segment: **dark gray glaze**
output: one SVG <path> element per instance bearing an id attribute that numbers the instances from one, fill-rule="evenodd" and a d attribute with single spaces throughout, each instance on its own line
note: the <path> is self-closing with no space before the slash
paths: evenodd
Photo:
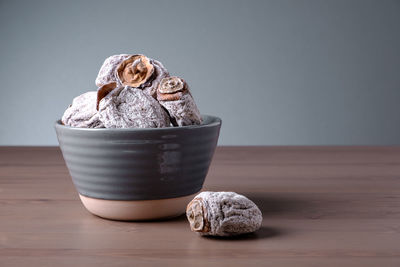
<path id="1" fill-rule="evenodd" d="M 221 125 L 221 121 L 218 117 L 203 115 L 203 121 L 201 125 L 161 128 L 98 129 L 78 128 L 62 125 L 60 121 L 56 122 L 55 127 L 61 150 L 70 174 L 77 189 L 80 194 L 88 197 L 113 200 L 147 200 L 179 197 L 193 194 L 201 190 L 211 162 L 217 143 Z"/>

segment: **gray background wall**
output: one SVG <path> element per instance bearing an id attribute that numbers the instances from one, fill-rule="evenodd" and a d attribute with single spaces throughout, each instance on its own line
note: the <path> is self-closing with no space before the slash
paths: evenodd
<path id="1" fill-rule="evenodd" d="M 219 115 L 224 121 L 219 145 L 243 145 L 400 144 L 400 1 L 187 1 L 0 1 L 0 145 L 57 145 L 52 123 L 60 117 L 75 95 L 95 89 L 94 80 L 103 61 L 107 56 L 118 53 L 143 53 L 164 63 L 171 73 L 182 76 L 189 82 L 202 113 Z"/>

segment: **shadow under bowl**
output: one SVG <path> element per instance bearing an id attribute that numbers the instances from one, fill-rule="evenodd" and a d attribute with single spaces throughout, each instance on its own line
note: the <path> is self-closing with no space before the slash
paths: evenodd
<path id="1" fill-rule="evenodd" d="M 56 122 L 55 129 L 61 150 L 74 184 L 85 207 L 92 213 L 104 218 L 120 220 L 143 220 L 156 219 L 177 216 L 183 213 L 187 204 L 195 194 L 201 190 L 211 162 L 218 140 L 222 120 L 215 116 L 203 115 L 203 123 L 199 125 L 161 128 L 129 128 L 119 129 L 101 128 L 97 129 L 87 128 L 79 128 L 62 125 L 60 120 Z"/>

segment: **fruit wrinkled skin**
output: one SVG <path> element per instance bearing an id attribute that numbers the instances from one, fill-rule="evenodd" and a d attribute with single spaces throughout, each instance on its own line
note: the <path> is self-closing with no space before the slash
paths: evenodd
<path id="1" fill-rule="evenodd" d="M 104 128 L 103 123 L 99 119 L 99 115 L 97 112 L 96 105 L 97 91 L 89 91 L 78 96 L 73 99 L 72 103 L 65 111 L 63 115 L 61 120 L 63 124 L 74 127 L 85 128 Z"/>
<path id="2" fill-rule="evenodd" d="M 262 214 L 259 208 L 250 200 L 244 196 L 233 192 L 211 192 L 207 191 L 199 194 L 188 204 L 186 211 L 186 215 L 189 221 L 190 225 L 192 231 L 197 232 L 202 235 L 219 236 L 231 236 L 254 232 L 261 227 L 262 221 Z"/>
<path id="3" fill-rule="evenodd" d="M 155 128 L 170 127 L 170 121 L 168 115 L 155 99 L 139 89 L 127 86 L 115 88 L 99 102 L 99 118 L 106 128 Z"/>

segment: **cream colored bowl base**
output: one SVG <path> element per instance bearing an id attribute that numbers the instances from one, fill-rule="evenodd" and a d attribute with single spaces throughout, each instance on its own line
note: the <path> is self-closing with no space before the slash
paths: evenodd
<path id="1" fill-rule="evenodd" d="M 118 220 L 149 220 L 173 217 L 178 216 L 184 213 L 187 205 L 194 197 L 196 194 L 181 197 L 165 199 L 151 200 L 126 201 L 118 200 L 112 200 L 98 199 L 84 196 L 79 194 L 81 200 L 86 209 L 93 214 L 107 219 Z"/>

